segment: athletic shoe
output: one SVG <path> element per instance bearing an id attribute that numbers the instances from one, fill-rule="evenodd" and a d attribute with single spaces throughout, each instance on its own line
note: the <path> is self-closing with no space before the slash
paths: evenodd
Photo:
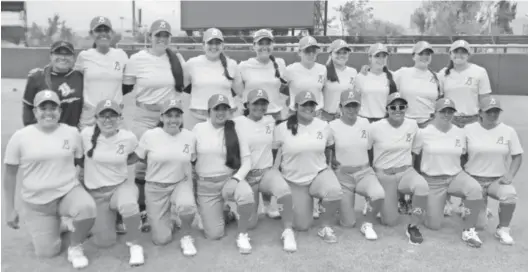
<path id="1" fill-rule="evenodd" d="M 332 228 L 328 226 L 325 226 L 318 231 L 318 236 L 320 236 L 325 242 L 330 243 L 335 243 L 337 242 L 337 238 Z"/>
<path id="2" fill-rule="evenodd" d="M 84 268 L 84 267 L 88 266 L 89 261 L 88 260 L 84 254 L 83 248 L 80 244 L 76 246 L 70 246 L 68 249 L 67 255 L 68 261 L 72 264 L 73 268 L 78 269 Z"/>
<path id="3" fill-rule="evenodd" d="M 144 256 L 143 247 L 139 245 L 130 243 L 126 243 L 129 247 L 129 251 L 130 255 L 129 264 L 131 266 L 140 266 L 144 264 Z"/>
<path id="4" fill-rule="evenodd" d="M 500 241 L 502 244 L 509 245 L 513 245 L 514 243 L 514 241 L 510 234 L 510 228 L 508 227 L 497 227 L 495 234 L 495 238 L 496 236 Z"/>
<path id="5" fill-rule="evenodd" d="M 372 223 L 366 222 L 364 223 L 363 223 L 360 230 L 367 240 L 377 240 L 378 238 L 378 237 L 375 231 L 374 231 Z"/>
<path id="6" fill-rule="evenodd" d="M 150 226 L 147 215 L 146 211 L 142 211 L 140 214 L 141 219 L 140 230 L 143 232 L 150 232 L 151 227 Z"/>
<path id="7" fill-rule="evenodd" d="M 122 222 L 118 222 L 120 223 L 116 223 L 116 232 L 118 235 L 122 235 L 127 233 L 126 229 L 126 225 Z"/>
<path id="8" fill-rule="evenodd" d="M 267 216 L 268 217 L 272 219 L 280 219 L 281 217 L 281 216 L 280 212 L 276 206 L 277 205 L 271 205 L 271 203 L 269 203 L 265 202 L 264 204 L 263 202 L 264 207 L 264 211 Z"/>
<path id="9" fill-rule="evenodd" d="M 284 230 L 281 237 L 283 241 L 283 247 L 286 252 L 294 252 L 297 250 L 297 246 L 294 233 L 292 229 L 290 228 L 288 228 Z"/>
<path id="10" fill-rule="evenodd" d="M 252 249 L 250 242 L 250 239 L 248 233 L 240 233 L 237 238 L 236 241 L 237 247 L 239 248 L 239 252 L 242 254 L 250 254 Z"/>
<path id="11" fill-rule="evenodd" d="M 197 252 L 196 247 L 195 247 L 193 238 L 189 235 L 185 235 L 187 236 L 183 236 L 180 241 L 180 245 L 184 256 L 193 256 L 197 254 Z"/>
<path id="12" fill-rule="evenodd" d="M 423 241 L 423 237 L 418 227 L 416 226 L 411 226 L 410 223 L 407 227 L 406 232 L 407 238 L 408 236 L 409 242 L 410 244 L 417 245 L 421 244 Z"/>
<path id="13" fill-rule="evenodd" d="M 467 245 L 471 247 L 480 248 L 482 244 L 482 242 L 479 237 L 476 231 L 475 232 L 475 228 L 471 228 L 467 230 L 464 230 L 462 233 L 462 239 Z"/>

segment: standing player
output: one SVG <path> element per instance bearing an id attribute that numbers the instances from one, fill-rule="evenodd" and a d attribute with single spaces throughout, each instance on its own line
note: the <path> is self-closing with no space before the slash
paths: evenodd
<path id="1" fill-rule="evenodd" d="M 163 103 L 161 111 L 161 121 L 158 127 L 146 131 L 140 140 L 136 153 L 140 160 L 146 163 L 146 176 L 145 195 L 147 207 L 147 213 L 152 229 L 152 239 L 155 245 L 164 245 L 171 242 L 174 225 L 171 218 L 179 217 L 181 223 L 180 228 L 182 235 L 180 245 L 185 256 L 192 256 L 197 253 L 193 239 L 190 235 L 191 226 L 197 209 L 193 192 L 191 162 L 196 157 L 195 150 L 195 136 L 188 130 L 183 128 L 183 108 L 180 100 L 170 99 Z"/>
<path id="2" fill-rule="evenodd" d="M 108 99 L 115 101 L 122 105 L 123 95 L 122 87 L 123 77 L 123 72 L 128 59 L 127 54 L 121 49 L 111 48 L 111 41 L 114 34 L 110 20 L 102 16 L 97 16 L 91 20 L 90 27 L 90 34 L 94 40 L 94 47 L 87 50 L 81 51 L 78 56 L 75 65 L 75 69 L 83 73 L 84 77 L 84 97 L 83 110 L 79 126 L 82 129 L 87 126 L 91 126 L 95 124 L 95 107 L 100 101 Z"/>
<path id="3" fill-rule="evenodd" d="M 343 91 L 353 89 L 354 81 L 357 75 L 357 71 L 353 68 L 346 65 L 348 61 L 351 50 L 344 40 L 339 39 L 332 42 L 329 49 L 330 51 L 330 56 L 326 66 L 327 72 L 326 79 L 323 90 L 324 101 L 324 105 L 321 116 L 323 120 L 330 121 L 339 118 L 339 114 L 340 96 Z"/>
<path id="4" fill-rule="evenodd" d="M 60 123 L 64 123 L 74 127 L 78 126 L 81 114 L 83 101 L 83 76 L 79 71 L 72 70 L 75 60 L 73 44 L 65 41 L 58 41 L 51 45 L 50 64 L 42 68 L 37 68 L 30 71 L 23 96 L 23 121 L 24 127 L 37 122 L 34 115 L 34 108 L 33 101 L 37 93 L 43 90 L 50 90 L 55 91 L 61 100 L 60 106 L 61 110 Z"/>
<path id="5" fill-rule="evenodd" d="M 183 80 L 184 68 L 182 71 L 182 66 L 184 62 L 183 57 L 179 54 L 174 54 L 168 46 L 171 38 L 171 26 L 165 20 L 156 20 L 151 25 L 149 34 L 151 41 L 151 47 L 134 54 L 131 56 L 126 68 L 124 75 L 123 84 L 127 85 L 126 89 L 134 89 L 136 108 L 132 126 L 132 130 L 139 140 L 146 130 L 154 128 L 159 122 L 161 109 L 161 105 L 166 101 L 180 97 L 184 85 Z M 146 232 L 150 230 L 146 214 L 144 191 L 145 181 L 145 171 L 146 165 L 140 161 L 136 165 L 136 174 L 135 181 L 139 189 L 139 203 L 142 216 L 142 231 Z"/>
<path id="6" fill-rule="evenodd" d="M 360 230 L 363 235 L 369 240 L 376 240 L 378 236 L 374 230 L 372 225 L 375 221 L 375 217 L 381 210 L 385 196 L 384 190 L 377 178 L 373 170 L 370 166 L 368 154 L 369 123 L 367 119 L 358 116 L 361 104 L 361 99 L 359 94 L 353 91 L 343 91 L 340 96 L 340 109 L 342 113 L 341 118 L 330 122 L 330 126 L 331 132 L 335 146 L 332 158 L 332 166 L 341 185 L 343 193 L 343 197 L 341 201 L 340 216 L 341 225 L 348 227 L 353 227 L 356 222 L 354 206 L 356 193 L 365 197 L 369 202 L 371 207 L 366 214 L 366 219 L 362 224 Z"/>
<path id="7" fill-rule="evenodd" d="M 312 198 L 322 199 L 323 211 L 321 215 L 322 225 L 317 234 L 327 243 L 337 243 L 337 238 L 330 225 L 339 208 L 342 195 L 341 187 L 334 173 L 328 165 L 329 158 L 326 153 L 327 149 L 333 145 L 330 128 L 327 122 L 314 117 L 317 105 L 316 95 L 306 90 L 295 94 L 294 103 L 296 112 L 284 122 L 277 126 L 274 132 L 274 149 L 281 152 L 281 158 L 280 165 L 283 177 L 289 184 L 292 192 L 294 211 L 294 226 L 297 230 L 306 231 L 311 227 L 313 220 Z"/>
<path id="8" fill-rule="evenodd" d="M 3 180 L 4 206 L 8 216 L 7 225 L 14 229 L 18 229 L 19 215 L 14 208 L 17 173 L 20 168 L 23 173 L 21 183 L 21 194 L 24 219 L 33 243 L 35 254 L 39 257 L 54 257 L 60 253 L 62 241 L 60 235 L 60 216 L 65 216 L 73 218 L 73 229 L 67 253 L 68 259 L 72 264 L 74 268 L 82 268 L 88 266 L 88 260 L 84 254 L 82 245 L 94 223 L 96 212 L 94 200 L 85 190 L 78 180 L 75 166 L 83 156 L 81 138 L 77 129 L 59 122 L 60 114 L 60 99 L 54 91 L 44 90 L 36 94 L 33 101 L 36 124 L 27 126 L 15 132 L 7 144 L 4 161 L 5 165 L 5 172 Z"/>
<path id="9" fill-rule="evenodd" d="M 520 143 L 517 132 L 511 127 L 499 121 L 500 114 L 502 110 L 499 100 L 490 96 L 482 99 L 480 103 L 480 121 L 466 126 L 464 129 L 467 137 L 468 160 L 465 166 L 466 171 L 478 181 L 482 187 L 483 191 L 484 200 L 487 204 L 487 196 L 491 197 L 499 201 L 499 212 L 498 210 L 499 223 L 496 230 L 495 235 L 503 244 L 512 245 L 514 241 L 510 234 L 510 230 L 509 226 L 517 203 L 517 194 L 515 188 L 512 183 L 522 163 L 522 159 L 523 149 Z M 477 225 L 480 228 L 484 228 L 487 220 L 484 210 L 482 210 Z"/>
<path id="10" fill-rule="evenodd" d="M 129 264 L 135 266 L 144 264 L 143 247 L 138 243 L 139 235 L 139 229 L 141 221 L 138 204 L 138 189 L 128 178 L 128 165 L 134 164 L 137 160 L 134 151 L 137 146 L 137 139 L 133 133 L 127 130 L 119 129 L 119 120 L 121 116 L 121 107 L 117 102 L 110 100 L 102 100 L 96 106 L 95 113 L 96 125 L 85 129 L 81 132 L 83 147 L 85 151 L 84 168 L 84 184 L 96 202 L 97 208 L 97 216 L 93 231 L 93 237 L 96 245 L 106 247 L 113 245 L 117 240 L 116 233 L 114 229 L 117 212 L 121 213 L 125 225 L 131 226 L 125 236 L 126 244 L 129 248 L 130 256 Z"/>
<path id="11" fill-rule="evenodd" d="M 420 129 L 416 137 L 413 153 L 422 155 L 421 166 L 422 174 L 428 183 L 430 190 L 428 201 L 426 226 L 437 231 L 441 228 L 443 219 L 443 209 L 447 195 L 455 195 L 462 198 L 465 206 L 470 214 L 464 218 L 462 236 L 462 240 L 471 247 L 480 247 L 482 243 L 475 229 L 479 213 L 482 207 L 482 190 L 478 182 L 467 174 L 461 167 L 461 158 L 466 152 L 466 138 L 463 129 L 451 124 L 456 108 L 454 102 L 446 97 L 436 101 L 434 118 L 427 127 Z"/>
<path id="12" fill-rule="evenodd" d="M 208 104 L 209 112 L 209 117 L 207 121 L 196 124 L 193 130 L 196 137 L 196 160 L 195 168 L 197 175 L 197 190 L 199 210 L 202 218 L 204 231 L 207 238 L 212 239 L 219 239 L 224 236 L 225 226 L 223 214 L 224 202 L 228 200 L 234 200 L 237 206 L 238 220 L 238 232 L 236 242 L 241 254 L 249 254 L 252 249 L 248 233 L 250 219 L 254 209 L 254 197 L 251 187 L 246 180 L 246 176 L 251 169 L 251 156 L 249 148 L 240 130 L 235 129 L 235 123 L 228 119 L 231 113 L 229 96 L 222 94 L 215 94 L 209 98 Z"/>
<path id="13" fill-rule="evenodd" d="M 208 116 L 208 111 L 207 104 L 210 97 L 215 94 L 221 94 L 228 97 L 232 113 L 236 110 L 235 102 L 233 98 L 233 93 L 239 96 L 242 94 L 243 87 L 238 66 L 235 60 L 226 57 L 224 53 L 224 40 L 222 32 L 215 28 L 210 28 L 204 33 L 203 40 L 205 54 L 189 59 L 186 64 L 185 77 L 186 85 L 191 84 L 184 89 L 190 94 L 190 109 L 189 122 L 185 124 L 186 128 L 193 129 L 196 124 L 207 120 Z"/>
<path id="14" fill-rule="evenodd" d="M 238 130 L 245 134 L 244 138 L 247 139 L 250 151 L 252 167 L 246 178 L 248 182 L 252 187 L 255 198 L 254 210 L 250 220 L 250 228 L 256 227 L 258 219 L 258 214 L 259 192 L 275 196 L 278 204 L 282 206 L 280 214 L 284 226 L 284 230 L 281 237 L 283 241 L 284 250 L 288 252 L 296 251 L 297 247 L 294 234 L 292 227 L 293 223 L 293 217 L 292 196 L 289 186 L 276 168 L 272 168 L 273 164 L 273 154 L 272 150 L 273 134 L 275 127 L 275 119 L 266 114 L 270 99 L 266 91 L 261 89 L 257 89 L 249 92 L 247 98 L 246 108 L 243 116 L 236 117 L 234 120 Z"/>
<path id="15" fill-rule="evenodd" d="M 398 192 L 412 195 L 412 202 L 411 223 L 407 225 L 406 231 L 410 244 L 421 244 L 423 241 L 423 237 L 417 226 L 423 221 L 427 205 L 427 197 L 429 193 L 429 188 L 427 183 L 423 177 L 412 167 L 412 149 L 414 140 L 418 131 L 418 127 L 415 120 L 404 118 L 408 103 L 398 92 L 389 95 L 386 106 L 388 117 L 372 124 L 370 131 L 370 144 L 373 150 L 373 165 L 379 180 L 385 191 L 385 199 L 381 214 L 381 219 L 384 224 L 392 226 L 397 224 L 399 215 L 398 210 Z"/>

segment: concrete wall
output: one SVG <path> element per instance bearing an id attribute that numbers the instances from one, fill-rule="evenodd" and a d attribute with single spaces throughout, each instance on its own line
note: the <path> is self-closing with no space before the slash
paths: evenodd
<path id="1" fill-rule="evenodd" d="M 476 54 L 471 57 L 471 61 L 486 68 L 489 75 L 494 93 L 504 95 L 528 95 L 528 54 Z M 49 50 L 44 48 L 40 49 L 16 48 L 2 48 L 2 68 L 1 66 L 2 77 L 9 78 L 25 78 L 30 70 L 36 67 L 41 67 L 47 64 L 49 60 Z M 403 66 L 411 66 L 413 63 L 409 54 L 392 54 L 389 59 L 389 69 L 395 70 Z M 446 66 L 449 60 L 448 55 L 444 54 L 435 54 L 433 58 L 431 66 L 433 70 L 437 71 Z M 363 65 L 367 63 L 367 55 L 363 53 L 352 53 L 349 60 L 349 65 L 358 69 Z M 253 52 L 245 51 L 227 51 L 226 54 L 232 58 L 238 61 L 244 60 L 255 55 Z M 274 55 L 283 58 L 288 65 L 298 60 L 296 53 L 290 52 L 275 52 Z M 202 53 L 201 51 L 180 51 L 186 60 Z M 317 60 L 323 64 L 329 56 L 325 53 L 322 53 Z M 128 54 L 134 53 L 129 50 Z"/>

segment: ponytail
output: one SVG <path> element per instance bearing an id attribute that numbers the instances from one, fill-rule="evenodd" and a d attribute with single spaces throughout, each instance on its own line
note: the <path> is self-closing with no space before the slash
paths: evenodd
<path id="1" fill-rule="evenodd" d="M 287 121 L 286 127 L 287 125 L 287 129 L 291 131 L 293 136 L 297 135 L 298 129 L 298 120 L 297 113 L 295 113 L 288 117 L 286 123 Z"/>
<path id="2" fill-rule="evenodd" d="M 224 138 L 226 149 L 226 161 L 225 165 L 230 168 L 234 170 L 238 170 L 241 165 L 240 146 L 239 139 L 237 133 L 235 129 L 235 123 L 231 120 L 226 120 L 224 128 Z"/>
<path id="3" fill-rule="evenodd" d="M 176 91 L 181 93 L 184 89 L 183 80 L 183 70 L 182 65 L 178 57 L 170 48 L 166 48 L 166 53 L 168 57 L 171 68 L 171 72 L 174 78 L 175 82 L 175 89 Z"/>
<path id="4" fill-rule="evenodd" d="M 92 48 L 96 49 L 94 48 L 96 48 L 96 43 L 94 42 L 92 46 Z"/>
<path id="5" fill-rule="evenodd" d="M 443 97 L 440 87 L 440 83 L 438 77 L 434 71 L 429 68 L 428 69 L 432 74 L 434 79 L 437 86 L 438 98 L 439 99 Z"/>
<path id="6" fill-rule="evenodd" d="M 99 135 L 100 135 L 101 131 L 97 124 L 95 124 L 94 130 L 91 139 L 92 148 L 91 149 L 87 151 L 87 156 L 90 158 L 92 158 L 94 150 L 96 147 Z"/>
<path id="7" fill-rule="evenodd" d="M 227 65 L 227 60 L 225 55 L 223 54 L 225 53 L 220 53 L 219 58 L 224 69 L 224 73 L 225 77 L 229 80 L 233 80 L 234 78 L 230 76 Z"/>
<path id="8" fill-rule="evenodd" d="M 383 71 L 386 75 L 387 79 L 389 83 L 389 94 L 395 93 L 398 92 L 396 84 L 393 78 L 393 76 L 391 72 L 390 72 L 386 66 L 384 66 L 383 69 Z"/>
<path id="9" fill-rule="evenodd" d="M 272 62 L 275 70 L 275 77 L 279 79 L 282 84 L 286 84 L 288 82 L 282 78 L 280 74 L 279 68 L 275 58 L 273 55 L 270 55 L 269 58 Z"/>
<path id="10" fill-rule="evenodd" d="M 161 121 L 159 121 L 156 126 L 156 127 L 163 128 L 164 127 L 164 123 Z"/>
<path id="11" fill-rule="evenodd" d="M 335 66 L 331 57 L 331 55 L 330 55 L 326 65 L 327 71 L 327 80 L 331 82 L 339 82 L 339 78 L 338 78 Z"/>
<path id="12" fill-rule="evenodd" d="M 249 115 L 249 111 L 248 104 L 246 101 L 244 104 L 243 102 L 243 107 L 244 107 L 243 111 L 243 115 L 247 117 Z"/>
<path id="13" fill-rule="evenodd" d="M 445 71 L 445 76 L 448 76 L 450 74 L 450 70 L 454 68 L 454 64 L 452 60 L 451 59 Z"/>

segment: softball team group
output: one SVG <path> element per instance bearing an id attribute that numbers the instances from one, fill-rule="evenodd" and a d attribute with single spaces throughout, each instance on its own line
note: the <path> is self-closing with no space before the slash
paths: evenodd
<path id="1" fill-rule="evenodd" d="M 65 230 L 61 218 L 72 219 L 67 229 L 72 233 L 67 255 L 74 268 L 81 268 L 89 265 L 81 244 L 91 235 L 96 246 L 107 247 L 117 242 L 117 233 L 122 233 L 129 250 L 131 266 L 145 263 L 143 248 L 139 241 L 140 232 L 150 232 L 154 245 L 171 243 L 175 229 L 179 229 L 181 250 L 187 257 L 198 253 L 191 230 L 196 223 L 211 240 L 223 238 L 232 202 L 237 225 L 236 245 L 242 255 L 252 252 L 249 231 L 257 226 L 260 193 L 268 216 L 282 218 L 282 229 L 277 231 L 287 252 L 297 251 L 295 231 L 307 231 L 320 216 L 318 235 L 328 243 L 338 242 L 333 226 L 336 215 L 344 228 L 358 226 L 367 240 L 379 239 L 374 229 L 380 216 L 383 225 L 396 226 L 400 213 L 411 215 L 405 231 L 410 243 L 420 244 L 424 239 L 419 229 L 421 223 L 434 230 L 441 229 L 447 197 L 453 195 L 462 199 L 463 220 L 461 238 L 469 246 L 480 247 L 482 243 L 475 229 L 486 227 L 486 205 L 488 196 L 499 201 L 499 222 L 494 235 L 504 244 L 514 244 L 509 229 L 517 199 L 513 181 L 521 164 L 523 151 L 516 130 L 500 121 L 501 104 L 493 97 L 486 69 L 468 62 L 471 46 L 462 40 L 452 43 L 449 66 L 438 73 L 429 69 L 433 48 L 426 42 L 418 42 L 413 49 L 414 66 L 392 72 L 387 69 L 388 49 L 382 44 L 372 45 L 368 51 L 369 63 L 358 72 L 346 65 L 351 51 L 344 40 L 335 40 L 330 47 L 330 56 L 326 66 L 316 62 L 320 47 L 313 37 L 303 37 L 299 42 L 299 62 L 286 66 L 284 60 L 272 56 L 274 36 L 266 29 L 254 33 L 255 57 L 239 63 L 223 54 L 223 34 L 213 27 L 204 33 L 204 54 L 187 60 L 168 49 L 172 29 L 166 21 L 156 20 L 150 28 L 151 47 L 134 54 L 129 59 L 123 50 L 109 47 L 114 30 L 107 17 L 95 17 L 90 26 L 95 46 L 78 54 L 75 64 L 73 46 L 65 41 L 52 45 L 50 66 L 30 72 L 24 99 L 24 126 L 11 137 L 5 153 L 4 200 L 10 228 L 18 228 L 19 215 L 14 208 L 17 171 L 23 172 L 20 183 L 23 215 L 37 256 L 52 257 L 60 253 L 61 233 Z M 132 92 L 136 105 L 130 131 L 122 122 L 123 96 Z M 354 206 L 356 193 L 367 199 L 364 218 L 357 219 Z M 182 92 L 190 93 L 190 107 L 184 108 L 182 104 Z M 63 82 L 59 84 L 36 84 L 38 78 Z M 70 96 L 80 92 L 82 96 L 73 104 Z M 135 166 L 135 180 L 128 179 L 130 169 Z M 74 77 L 82 79 L 82 83 L 72 87 Z M 284 104 L 282 95 L 289 96 L 288 105 Z M 283 120 L 283 106 L 290 110 Z"/>

